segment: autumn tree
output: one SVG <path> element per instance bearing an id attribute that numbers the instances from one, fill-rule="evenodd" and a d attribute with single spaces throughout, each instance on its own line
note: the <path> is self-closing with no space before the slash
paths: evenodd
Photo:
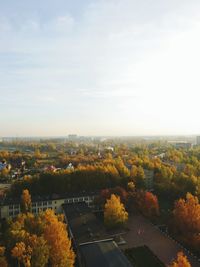
<path id="1" fill-rule="evenodd" d="M 180 251 L 177 255 L 177 259 L 171 263 L 168 267 L 191 267 L 191 265 L 188 260 L 186 256 L 181 252 Z"/>
<path id="2" fill-rule="evenodd" d="M 36 149 L 34 153 L 34 155 L 36 159 L 40 159 L 42 156 L 42 155 L 39 149 Z"/>
<path id="3" fill-rule="evenodd" d="M 24 242 L 18 242 L 20 243 L 16 243 L 15 247 L 13 248 L 11 252 L 12 256 L 13 257 L 17 259 L 18 261 L 18 266 L 20 267 L 20 263 L 23 263 L 24 267 L 31 267 L 31 256 L 32 250 L 30 246 L 26 246 Z"/>
<path id="4" fill-rule="evenodd" d="M 144 199 L 145 205 L 145 213 L 150 216 L 157 215 L 159 215 L 159 206 L 157 196 L 150 192 L 146 192 L 145 195 L 145 201 Z"/>
<path id="5" fill-rule="evenodd" d="M 4 255 L 5 253 L 5 247 L 0 246 L 0 266 L 3 267 L 8 267 L 7 261 Z"/>
<path id="6" fill-rule="evenodd" d="M 4 178 L 7 177 L 10 171 L 8 168 L 3 168 L 0 172 L 0 178 Z"/>
<path id="7" fill-rule="evenodd" d="M 133 181 L 129 181 L 131 182 L 128 182 L 127 186 L 128 190 L 132 192 L 135 191 L 135 185 Z"/>
<path id="8" fill-rule="evenodd" d="M 124 205 L 120 202 L 120 198 L 114 194 L 112 194 L 110 199 L 108 199 L 105 205 L 104 212 L 104 221 L 106 226 L 112 228 L 110 227 L 115 227 L 121 225 L 123 225 L 128 219 L 128 214 L 125 209 Z"/>
<path id="9" fill-rule="evenodd" d="M 74 267 L 75 255 L 71 246 L 71 241 L 68 236 L 66 228 L 66 226 L 61 219 L 57 217 L 52 210 L 47 210 L 44 214 L 44 220 L 46 221 L 46 225 L 44 231 L 44 237 L 48 244 L 50 248 L 50 262 L 52 267 Z"/>
<path id="10" fill-rule="evenodd" d="M 137 167 L 136 165 L 133 165 L 131 169 L 130 174 L 131 180 L 133 180 L 137 188 L 144 188 L 145 184 L 145 175 L 144 170 L 141 166 Z"/>
<path id="11" fill-rule="evenodd" d="M 27 212 L 31 210 L 31 195 L 30 195 L 28 190 L 27 189 L 23 190 L 23 192 L 21 198 L 21 211 L 26 213 Z"/>
<path id="12" fill-rule="evenodd" d="M 200 231 L 200 206 L 198 198 L 187 192 L 186 199 L 182 199 L 182 198 L 175 202 L 175 206 L 173 212 L 175 225 L 180 232 L 184 234 L 198 234 Z"/>
<path id="13" fill-rule="evenodd" d="M 74 266 L 74 261 L 75 255 L 72 249 L 71 245 L 71 241 L 68 237 L 66 226 L 63 222 L 63 216 L 59 215 L 55 215 L 52 210 L 47 210 L 43 213 L 38 214 L 40 215 L 35 215 L 31 213 L 26 213 L 18 215 L 14 222 L 11 223 L 9 233 L 9 240 L 7 246 L 12 249 L 12 256 L 18 260 L 18 265 L 22 264 L 26 267 L 45 267 L 49 262 L 51 267 L 70 267 Z"/>
<path id="14" fill-rule="evenodd" d="M 42 237 L 39 237 L 35 235 L 34 235 L 30 237 L 29 242 L 32 248 L 31 261 L 31 267 L 44 267 L 47 265 L 49 258 L 49 247 L 46 240 L 41 236 Z"/>
<path id="15" fill-rule="evenodd" d="M 128 199 L 128 195 L 127 191 L 122 187 L 118 186 L 113 188 L 107 189 L 103 189 L 100 194 L 98 201 L 102 206 L 104 206 L 107 200 L 108 199 L 110 198 L 112 194 L 114 194 L 118 196 L 119 198 L 120 196 L 120 200 L 125 206 L 126 204 Z"/>
<path id="16" fill-rule="evenodd" d="M 138 191 L 136 195 L 136 203 L 140 211 L 145 215 L 151 217 L 151 216 L 155 216 L 159 215 L 159 205 L 158 201 L 157 196 L 150 192 L 140 191 Z"/>
<path id="17" fill-rule="evenodd" d="M 137 173 L 139 173 L 137 171 L 138 169 L 136 165 L 132 165 L 130 173 L 130 177 L 134 179 L 135 178 L 137 177 Z"/>
<path id="18" fill-rule="evenodd" d="M 130 176 L 130 172 L 129 170 L 125 165 L 121 157 L 118 157 L 115 161 L 115 165 L 117 169 L 118 170 L 121 177 L 126 178 Z"/>

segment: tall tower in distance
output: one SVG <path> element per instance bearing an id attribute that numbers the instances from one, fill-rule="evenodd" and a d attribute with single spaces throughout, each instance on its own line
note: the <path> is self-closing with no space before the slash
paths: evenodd
<path id="1" fill-rule="evenodd" d="M 199 145 L 200 145 L 200 136 L 197 136 L 196 139 L 196 144 Z"/>

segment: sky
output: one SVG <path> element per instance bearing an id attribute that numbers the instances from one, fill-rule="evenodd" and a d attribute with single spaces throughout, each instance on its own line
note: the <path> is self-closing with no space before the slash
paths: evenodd
<path id="1" fill-rule="evenodd" d="M 200 134 L 200 10 L 200 0 L 139 0 L 16 0 L 0 1 L 0 136 L 63 136 L 74 133 L 80 135 L 107 135 L 115 136 L 193 134 Z"/>

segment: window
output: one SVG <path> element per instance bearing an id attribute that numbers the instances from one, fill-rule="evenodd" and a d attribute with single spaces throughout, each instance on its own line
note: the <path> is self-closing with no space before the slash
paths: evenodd
<path id="1" fill-rule="evenodd" d="M 36 203 L 32 203 L 32 207 L 36 207 Z"/>
<path id="2" fill-rule="evenodd" d="M 48 205 L 52 205 L 52 201 L 48 201 Z"/>
<path id="3" fill-rule="evenodd" d="M 9 211 L 9 216 L 13 216 L 13 212 Z"/>
<path id="4" fill-rule="evenodd" d="M 68 202 L 68 203 L 72 203 L 73 201 L 73 199 L 69 199 Z"/>
<path id="5" fill-rule="evenodd" d="M 47 202 L 45 202 L 47 201 L 43 202 L 43 206 L 47 206 Z"/>
<path id="6" fill-rule="evenodd" d="M 19 208 L 19 205 L 14 205 L 14 208 L 17 209 Z"/>
<path id="7" fill-rule="evenodd" d="M 13 205 L 10 205 L 9 208 L 9 210 L 13 209 Z"/>
<path id="8" fill-rule="evenodd" d="M 14 212 L 14 216 L 15 215 L 19 214 L 19 211 L 15 210 Z"/>
<path id="9" fill-rule="evenodd" d="M 37 205 L 39 206 L 42 206 L 42 203 L 40 202 L 39 201 Z"/>

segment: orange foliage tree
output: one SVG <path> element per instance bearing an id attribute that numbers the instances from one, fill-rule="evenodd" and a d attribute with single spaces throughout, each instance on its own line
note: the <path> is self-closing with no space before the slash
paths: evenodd
<path id="1" fill-rule="evenodd" d="M 75 255 L 72 249 L 71 245 L 71 241 L 68 236 L 66 226 L 63 222 L 63 216 L 56 216 L 52 210 L 46 210 L 45 212 L 40 214 L 36 216 L 31 213 L 26 213 L 18 215 L 15 221 L 11 223 L 10 227 L 8 245 L 12 250 L 11 252 L 12 256 L 18 260 L 18 266 L 21 262 L 25 267 L 46 267 L 49 261 L 51 267 L 70 267 L 74 266 Z"/>
<path id="2" fill-rule="evenodd" d="M 200 238 L 199 234 L 200 230 L 200 206 L 198 198 L 187 192 L 186 199 L 182 199 L 182 198 L 175 202 L 175 206 L 173 211 L 174 219 L 174 229 L 176 233 L 178 233 L 183 242 L 185 242 L 190 246 L 191 246 L 195 249 L 199 250 L 200 242 Z"/>
<path id="3" fill-rule="evenodd" d="M 115 227 L 121 225 L 123 225 L 128 219 L 128 214 L 125 209 L 124 205 L 120 202 L 120 198 L 117 196 L 113 194 L 112 194 L 110 199 L 108 199 L 105 205 L 104 212 L 104 221 L 106 226 L 112 228 L 110 227 Z"/>
<path id="4" fill-rule="evenodd" d="M 179 252 L 177 256 L 177 259 L 170 264 L 169 267 L 191 267 L 191 265 L 188 260 L 186 256 L 181 252 Z"/>
<path id="5" fill-rule="evenodd" d="M 101 191 L 100 195 L 98 199 L 98 203 L 104 206 L 107 200 L 108 199 L 110 198 L 112 194 L 116 195 L 120 197 L 120 201 L 125 205 L 127 203 L 128 199 L 128 195 L 127 191 L 122 187 L 118 186 L 113 188 L 107 189 L 105 189 L 101 190 Z"/>
<path id="6" fill-rule="evenodd" d="M 20 262 L 26 267 L 31 267 L 31 256 L 32 250 L 30 246 L 26 246 L 24 242 L 18 242 L 20 243 L 16 243 L 15 247 L 13 248 L 11 252 L 12 256 L 12 257 L 17 258 L 18 262 L 18 266 L 20 266 Z"/>
<path id="7" fill-rule="evenodd" d="M 50 262 L 52 267 L 72 267 L 74 266 L 75 256 L 71 246 L 71 241 L 67 235 L 66 226 L 61 219 L 57 217 L 52 210 L 47 210 L 44 214 L 44 220 L 46 221 L 46 225 L 44 231 L 44 237 L 47 241 L 48 244 L 50 248 Z"/>
<path id="8" fill-rule="evenodd" d="M 8 265 L 6 259 L 4 255 L 5 251 L 5 247 L 2 247 L 1 245 L 0 250 L 0 266 L 3 267 L 8 267 Z"/>
<path id="9" fill-rule="evenodd" d="M 159 205 L 158 201 L 157 196 L 150 192 L 139 191 L 136 195 L 136 203 L 139 209 L 145 215 L 150 217 L 153 216 L 158 216 L 159 214 Z"/>
<path id="10" fill-rule="evenodd" d="M 175 224 L 178 230 L 182 233 L 194 234 L 200 232 L 200 206 L 198 198 L 187 192 L 186 199 L 182 199 L 182 198 L 175 202 L 175 206 L 173 212 Z"/>

